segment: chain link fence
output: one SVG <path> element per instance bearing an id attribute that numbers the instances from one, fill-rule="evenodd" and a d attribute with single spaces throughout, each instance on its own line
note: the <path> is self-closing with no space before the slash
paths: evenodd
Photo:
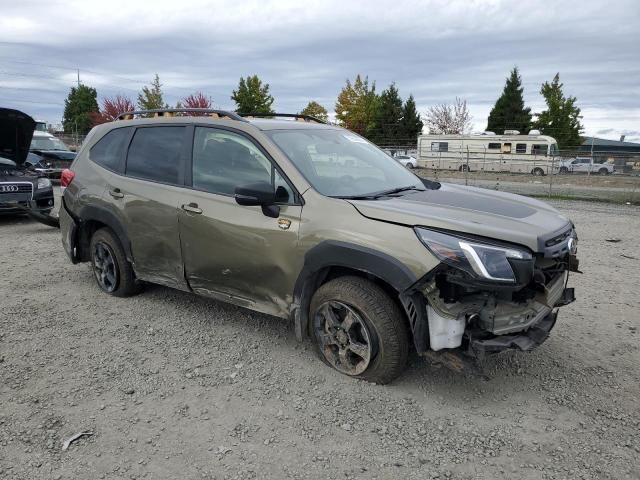
<path id="1" fill-rule="evenodd" d="M 442 182 L 454 183 L 538 197 L 575 199 L 634 204 L 640 204 L 640 154 L 621 152 L 599 152 L 591 157 L 590 152 L 574 151 L 562 151 L 556 156 L 545 158 L 516 159 L 506 158 L 503 154 L 488 152 L 460 152 L 453 156 L 443 152 L 428 158 L 418 158 L 418 175 Z"/>

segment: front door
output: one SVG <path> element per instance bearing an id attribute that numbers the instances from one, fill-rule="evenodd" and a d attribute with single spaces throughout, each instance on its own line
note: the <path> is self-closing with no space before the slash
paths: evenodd
<path id="1" fill-rule="evenodd" d="M 192 152 L 191 190 L 185 189 L 178 216 L 185 274 L 190 287 L 197 293 L 225 300 L 278 316 L 287 317 L 297 274 L 303 265 L 296 252 L 300 217 L 302 206 L 296 201 L 298 197 L 291 185 L 264 152 L 249 138 L 241 133 L 219 128 L 196 127 Z M 236 187 L 261 182 L 270 182 L 281 194 L 279 219 L 266 216 L 260 206 L 242 206 L 237 204 L 234 197 Z"/>

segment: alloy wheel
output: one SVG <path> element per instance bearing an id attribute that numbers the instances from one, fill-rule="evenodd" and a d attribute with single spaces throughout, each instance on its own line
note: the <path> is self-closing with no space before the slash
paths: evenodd
<path id="1" fill-rule="evenodd" d="M 98 283 L 102 289 L 108 292 L 112 292 L 117 288 L 118 280 L 118 271 L 113 252 L 109 246 L 101 241 L 95 244 L 93 255 L 94 272 Z"/>
<path id="2" fill-rule="evenodd" d="M 353 376 L 362 374 L 368 367 L 372 359 L 373 349 L 372 335 L 362 316 L 354 308 L 338 301 L 330 301 L 320 305 L 314 316 L 314 332 L 322 354 L 329 364 L 342 373 Z"/>

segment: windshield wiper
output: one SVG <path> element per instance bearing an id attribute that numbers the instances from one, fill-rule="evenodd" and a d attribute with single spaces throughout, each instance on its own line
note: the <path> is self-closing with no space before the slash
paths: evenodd
<path id="1" fill-rule="evenodd" d="M 347 196 L 340 196 L 337 198 L 356 200 L 361 200 L 376 199 L 388 196 L 406 191 L 424 191 L 424 189 L 412 185 L 412 186 L 398 187 L 393 189 L 361 195 Z"/>

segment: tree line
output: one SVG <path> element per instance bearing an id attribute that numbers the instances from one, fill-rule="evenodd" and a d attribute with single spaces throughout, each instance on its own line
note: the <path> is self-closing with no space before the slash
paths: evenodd
<path id="1" fill-rule="evenodd" d="M 465 99 L 456 98 L 454 103 L 429 107 L 423 117 L 418 113 L 413 94 L 403 101 L 395 84 L 391 83 L 387 88 L 377 94 L 375 81 L 370 82 L 368 77 L 358 74 L 352 82 L 349 78 L 338 95 L 334 108 L 337 123 L 364 136 L 378 145 L 389 146 L 414 146 L 425 125 L 431 133 L 457 134 L 470 132 L 472 118 Z M 560 148 L 579 145 L 582 128 L 580 112 L 574 96 L 565 96 L 558 73 L 551 82 L 542 83 L 540 93 L 545 101 L 547 108 L 538 114 L 532 114 L 530 108 L 525 106 L 522 83 L 518 68 L 514 67 L 507 78 L 502 92 L 489 114 L 486 130 L 501 134 L 506 130 L 517 130 L 524 135 L 534 128 L 557 139 Z M 171 108 L 165 101 L 160 79 L 157 73 L 152 82 L 141 89 L 136 100 L 121 94 L 103 98 L 99 106 L 96 89 L 83 84 L 72 87 L 66 100 L 63 121 L 65 130 L 85 135 L 94 125 L 115 120 L 120 114 L 137 109 L 146 110 Z M 230 98 L 234 101 L 237 113 L 275 113 L 273 107 L 274 99 L 267 84 L 256 75 L 240 79 Z M 199 90 L 179 100 L 174 108 L 213 108 L 213 99 Z M 324 121 L 329 121 L 329 114 L 326 108 L 312 99 L 299 113 L 312 116 Z"/>
<path id="2" fill-rule="evenodd" d="M 422 122 L 412 94 L 403 102 L 394 83 L 377 95 L 375 89 L 375 82 L 369 83 L 368 79 L 357 75 L 354 81 L 347 80 L 335 103 L 336 118 L 338 123 L 378 143 L 398 144 L 415 142 L 423 127 Z M 165 101 L 160 77 L 156 74 L 152 82 L 141 89 L 136 101 L 125 95 L 119 94 L 112 97 L 103 97 L 99 106 L 96 89 L 83 84 L 72 88 L 65 102 L 63 121 L 64 130 L 85 134 L 95 125 L 117 119 L 120 114 L 138 109 L 143 110 L 164 109 L 171 108 Z M 237 88 L 232 91 L 231 99 L 235 102 L 236 112 L 240 114 L 259 113 L 265 114 L 274 113 L 273 107 L 274 99 L 270 92 L 270 86 L 256 75 L 240 78 Z M 213 99 L 202 92 L 196 92 L 178 101 L 174 108 L 213 108 Z M 315 117 L 323 121 L 329 121 L 329 114 L 326 108 L 316 101 L 312 100 L 298 113 Z"/>
<path id="3" fill-rule="evenodd" d="M 502 92 L 489 113 L 486 130 L 502 135 L 506 130 L 516 130 L 522 134 L 527 134 L 532 130 L 539 130 L 541 133 L 555 138 L 560 149 L 578 146 L 582 140 L 580 135 L 583 129 L 580 119 L 581 110 L 576 105 L 576 97 L 565 96 L 558 72 L 551 82 L 543 82 L 540 91 L 547 108 L 537 114 L 532 114 L 531 109 L 525 106 L 521 76 L 516 65 L 507 78 Z M 425 116 L 426 124 L 431 134 L 453 134 L 468 133 L 471 125 L 471 117 L 467 108 L 466 101 L 456 98 L 454 105 L 444 104 L 428 108 Z"/>

